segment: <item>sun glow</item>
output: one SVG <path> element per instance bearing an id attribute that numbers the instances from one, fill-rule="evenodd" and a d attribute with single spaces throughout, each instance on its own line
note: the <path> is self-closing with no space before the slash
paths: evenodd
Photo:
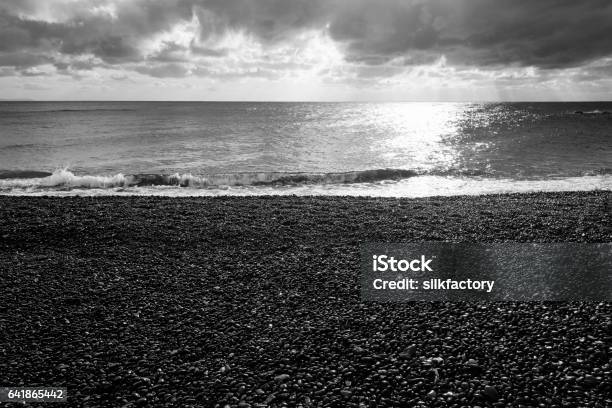
<path id="1" fill-rule="evenodd" d="M 376 106 L 376 116 L 380 121 L 380 126 L 387 128 L 390 136 L 385 144 L 371 147 L 376 150 L 382 150 L 389 161 L 405 161 L 405 168 L 414 168 L 414 163 L 418 163 L 425 169 L 436 167 L 450 167 L 453 163 L 455 158 L 452 147 L 446 145 L 442 142 L 445 137 L 457 133 L 457 119 L 463 108 L 453 103 L 391 103 Z"/>

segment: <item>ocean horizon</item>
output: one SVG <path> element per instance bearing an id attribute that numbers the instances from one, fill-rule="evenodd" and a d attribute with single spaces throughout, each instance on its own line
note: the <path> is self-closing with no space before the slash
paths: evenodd
<path id="1" fill-rule="evenodd" d="M 358 102 L 0 102 L 0 194 L 17 195 L 153 195 L 176 196 L 253 195 L 355 195 L 411 197 L 541 191 L 580 191 L 612 188 L 612 140 L 607 132 L 612 122 L 612 102 L 508 102 L 504 103 Z"/>

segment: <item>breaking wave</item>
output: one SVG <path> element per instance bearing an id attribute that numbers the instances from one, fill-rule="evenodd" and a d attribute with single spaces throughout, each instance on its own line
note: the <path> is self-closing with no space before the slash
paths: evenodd
<path id="1" fill-rule="evenodd" d="M 32 171 L 0 171 L 0 190 L 19 188 L 110 188 L 138 186 L 171 186 L 201 188 L 214 188 L 226 186 L 259 186 L 323 184 L 373 183 L 387 181 L 395 181 L 419 175 L 418 171 L 399 169 L 381 169 L 331 173 L 295 173 L 273 172 L 252 172 L 203 175 L 181 174 L 145 174 L 125 175 L 121 173 L 107 176 L 103 175 L 77 175 L 65 168 L 51 173 Z"/>
<path id="2" fill-rule="evenodd" d="M 175 187 L 197 189 L 221 189 L 229 187 L 283 187 L 318 186 L 383 185 L 420 176 L 450 177 L 459 180 L 495 179 L 494 173 L 469 169 L 441 170 L 430 171 L 402 169 L 379 169 L 343 172 L 319 173 L 251 172 L 224 174 L 196 175 L 190 174 L 141 174 L 125 175 L 121 173 L 110 175 L 77 175 L 65 168 L 52 173 L 29 170 L 0 170 L 0 193 L 59 191 L 67 191 L 75 189 L 123 189 L 133 187 Z M 612 172 L 610 168 L 603 168 L 583 173 L 581 176 L 599 176 L 608 177 Z"/>

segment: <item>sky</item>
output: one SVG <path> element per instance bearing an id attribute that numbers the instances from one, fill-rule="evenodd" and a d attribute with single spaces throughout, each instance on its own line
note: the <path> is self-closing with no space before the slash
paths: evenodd
<path id="1" fill-rule="evenodd" d="M 274 101 L 517 101 L 612 100 L 612 0 L 201 0 L 0 0 L 0 99 L 69 100 L 251 100 Z"/>

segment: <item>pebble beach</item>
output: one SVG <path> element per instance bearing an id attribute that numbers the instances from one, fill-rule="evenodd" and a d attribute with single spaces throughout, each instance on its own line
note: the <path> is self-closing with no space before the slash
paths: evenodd
<path id="1" fill-rule="evenodd" d="M 415 199 L 352 197 L 223 197 L 201 198 L 137 197 L 0 197 L 0 386 L 66 386 L 69 407 L 140 407 L 153 406 L 212 407 L 368 407 L 391 406 L 454 407 L 466 406 L 581 407 L 611 407 L 612 304 L 606 303 L 443 303 L 439 302 L 383 303 L 361 301 L 359 293 L 359 247 L 363 242 L 612 242 L 612 192 L 593 191 L 419 198 Z"/>

